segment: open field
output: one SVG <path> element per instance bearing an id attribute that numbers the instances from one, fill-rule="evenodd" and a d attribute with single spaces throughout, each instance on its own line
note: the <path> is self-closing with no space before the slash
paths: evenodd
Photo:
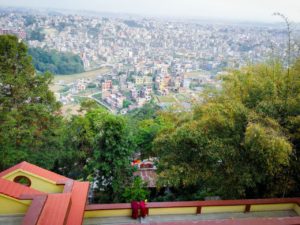
<path id="1" fill-rule="evenodd" d="M 175 94 L 176 97 L 178 101 L 182 101 L 180 102 L 186 101 L 190 101 L 191 99 L 189 98 L 191 97 L 186 94 Z"/>
<path id="2" fill-rule="evenodd" d="M 69 75 L 55 75 L 54 78 L 54 83 L 56 83 L 60 81 L 64 81 L 66 83 L 70 83 L 78 79 L 85 78 L 89 78 L 93 79 L 100 75 L 102 75 L 110 71 L 110 69 L 106 67 L 102 68 L 94 70 L 81 73 Z"/>
<path id="3" fill-rule="evenodd" d="M 187 78 L 194 79 L 192 78 L 196 79 L 200 76 L 204 76 L 202 75 L 206 76 L 209 75 L 209 72 L 203 70 L 199 70 L 199 71 L 188 72 L 183 75 Z"/>
<path id="4" fill-rule="evenodd" d="M 175 103 L 176 101 L 176 99 L 172 96 L 174 95 L 168 95 L 166 96 L 157 96 L 157 99 L 159 103 Z"/>
<path id="5" fill-rule="evenodd" d="M 50 85 L 50 89 L 54 92 L 58 92 L 64 87 L 58 83 L 61 81 L 65 84 L 71 83 L 78 79 L 85 78 L 89 78 L 93 79 L 100 75 L 102 75 L 110 71 L 110 68 L 105 67 L 103 68 L 102 68 L 94 70 L 76 74 L 68 75 L 54 75 L 54 79 L 53 80 L 52 85 Z"/>

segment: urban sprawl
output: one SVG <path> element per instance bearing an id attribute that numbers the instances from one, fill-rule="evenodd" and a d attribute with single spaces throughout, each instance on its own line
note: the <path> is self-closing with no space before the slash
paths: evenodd
<path id="1" fill-rule="evenodd" d="M 60 52 L 70 52 L 80 56 L 86 71 L 94 70 L 100 72 L 92 77 L 81 77 L 67 81 L 63 79 L 55 79 L 55 85 L 60 87 L 55 91 L 56 96 L 64 105 L 73 104 L 80 98 L 92 98 L 113 112 L 125 114 L 131 110 L 141 107 L 148 102 L 154 102 L 164 108 L 174 104 L 188 110 L 193 102 L 202 100 L 199 94 L 206 86 L 219 87 L 217 76 L 221 73 L 225 74 L 227 68 L 239 68 L 250 63 L 262 62 L 272 57 L 286 57 L 286 51 L 287 35 L 284 27 L 265 25 L 202 23 L 195 21 L 177 21 L 161 19 L 121 18 L 111 17 L 107 18 L 78 15 L 73 14 L 18 12 L 2 10 L 0 14 L 0 34 L 15 34 L 21 39 L 26 41 L 30 47 L 38 47 L 48 50 L 56 50 Z M 42 41 L 29 39 L 27 34 L 38 29 L 45 36 Z M 27 23 L 29 17 L 33 22 Z"/>

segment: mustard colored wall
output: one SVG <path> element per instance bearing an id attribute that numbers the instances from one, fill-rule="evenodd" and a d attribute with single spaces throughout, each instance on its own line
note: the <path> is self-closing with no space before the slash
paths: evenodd
<path id="1" fill-rule="evenodd" d="M 251 212 L 273 211 L 288 210 L 294 210 L 300 217 L 300 208 L 297 204 L 291 203 L 283 203 L 281 204 L 269 204 L 251 205 Z M 177 207 L 173 208 L 149 208 L 149 215 L 171 215 L 188 214 L 192 214 L 192 215 L 197 213 L 197 207 Z M 113 210 L 103 210 L 85 211 L 84 218 L 102 217 L 110 217 L 127 216 L 131 216 L 131 209 L 117 209 Z M 206 206 L 201 208 L 201 213 L 205 214 L 214 213 L 244 213 L 246 205 L 238 205 L 236 206 Z"/>
<path id="2" fill-rule="evenodd" d="M 44 178 L 28 172 L 20 170 L 16 170 L 11 173 L 4 176 L 4 180 L 5 179 L 12 181 L 13 181 L 15 177 L 20 176 L 24 176 L 28 177 L 31 181 L 31 185 L 30 187 L 39 191 L 41 191 L 47 193 L 62 193 L 63 191 L 64 186 L 62 185 L 56 185 L 55 182 L 48 180 Z"/>
<path id="3" fill-rule="evenodd" d="M 294 204 L 294 208 L 293 208 L 296 213 L 300 216 L 300 206 L 298 204 Z"/>
<path id="4" fill-rule="evenodd" d="M 84 216 L 85 218 L 102 217 L 113 217 L 126 216 L 130 217 L 132 213 L 131 209 L 118 209 L 114 210 L 99 210 L 89 211 L 85 211 Z"/>
<path id="5" fill-rule="evenodd" d="M 243 212 L 245 211 L 245 205 L 238 205 L 236 206 L 210 206 L 202 207 L 201 212 L 202 213 L 204 214 L 209 213 L 225 213 L 230 212 L 234 213 Z"/>
<path id="6" fill-rule="evenodd" d="M 149 211 L 149 215 L 159 215 L 176 214 L 196 214 L 197 210 L 197 207 L 177 207 L 175 208 L 150 208 Z"/>
<path id="7" fill-rule="evenodd" d="M 292 203 L 285 203 L 281 204 L 267 204 L 255 205 L 251 205 L 250 212 L 267 211 L 277 211 L 286 210 L 290 210 L 294 209 L 294 204 Z"/>
<path id="8" fill-rule="evenodd" d="M 31 203 L 31 201 L 29 200 L 18 200 L 4 195 L 0 194 L 0 215 L 6 215 L 25 214 L 27 211 Z"/>

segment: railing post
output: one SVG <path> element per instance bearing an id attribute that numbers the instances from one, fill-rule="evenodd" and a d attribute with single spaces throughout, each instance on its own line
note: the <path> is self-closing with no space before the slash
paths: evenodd
<path id="1" fill-rule="evenodd" d="M 197 209 L 197 214 L 201 214 L 201 212 L 202 206 L 198 206 Z"/>
<path id="2" fill-rule="evenodd" d="M 252 205 L 249 204 L 245 205 L 245 211 L 243 212 L 247 213 L 250 212 L 251 206 Z"/>

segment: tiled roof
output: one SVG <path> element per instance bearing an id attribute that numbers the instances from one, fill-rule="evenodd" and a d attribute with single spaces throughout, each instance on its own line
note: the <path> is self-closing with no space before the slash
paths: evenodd
<path id="1" fill-rule="evenodd" d="M 157 171 L 151 168 L 148 169 L 140 169 L 133 174 L 136 175 L 137 175 L 141 177 L 143 181 L 147 183 L 147 187 L 156 187 L 157 176 L 156 172 Z"/>
<path id="2" fill-rule="evenodd" d="M 66 225 L 81 225 L 83 220 L 84 211 L 86 204 L 88 191 L 89 187 L 89 183 L 87 182 L 79 182 L 75 181 L 73 185 L 72 191 L 71 202 L 71 206 L 67 220 L 67 221 Z"/>
<path id="3" fill-rule="evenodd" d="M 50 180 L 54 182 L 57 182 L 69 179 L 65 177 L 56 173 L 50 171 L 34 165 L 24 161 L 0 173 L 0 177 L 3 177 L 8 174 L 18 169 L 29 172 L 42 177 L 46 179 Z"/>
<path id="4" fill-rule="evenodd" d="M 60 194 L 49 194 L 48 196 L 45 204 L 38 220 L 37 225 L 61 225 L 65 224 L 64 222 L 68 213 L 69 205 L 70 207 L 71 194 L 69 193 L 64 193 Z"/>
<path id="5" fill-rule="evenodd" d="M 21 195 L 38 195 L 45 194 L 41 192 L 30 188 L 26 186 L 10 181 L 0 178 L 0 194 L 6 195 L 13 198 L 20 199 Z"/>

